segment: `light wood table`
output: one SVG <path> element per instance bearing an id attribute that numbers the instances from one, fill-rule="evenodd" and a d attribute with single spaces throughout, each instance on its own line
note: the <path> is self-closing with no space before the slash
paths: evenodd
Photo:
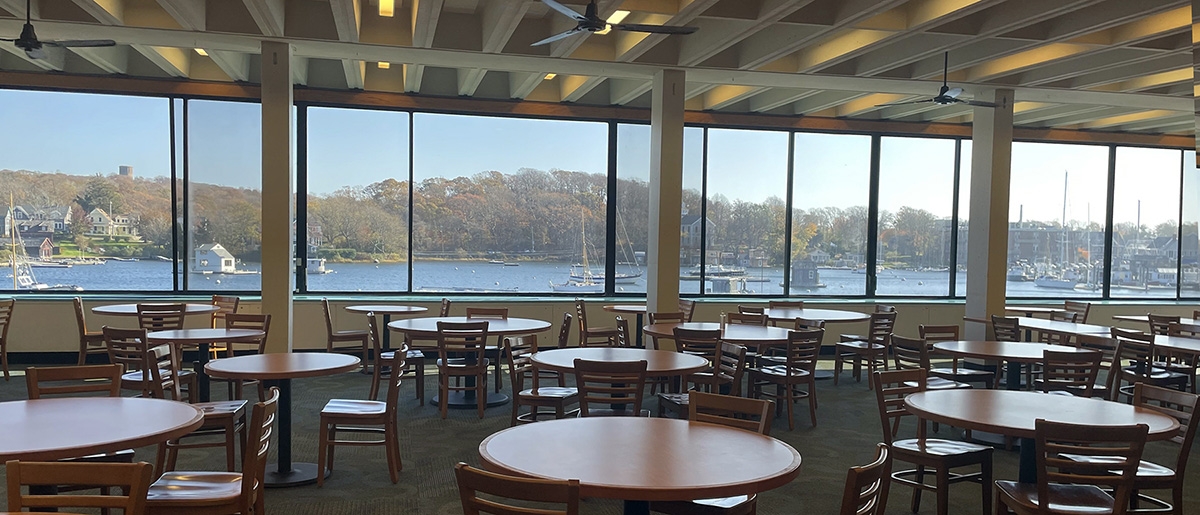
<path id="1" fill-rule="evenodd" d="M 1021 313 L 1028 317 L 1034 317 L 1037 315 L 1044 315 L 1048 317 L 1052 313 L 1065 311 L 1065 309 L 1060 307 L 1029 306 L 1013 305 L 1005 305 L 1005 312 L 1017 313 Z"/>
<path id="2" fill-rule="evenodd" d="M 1157 348 L 1162 348 L 1177 352 L 1192 353 L 1190 354 L 1200 355 L 1200 339 L 1177 336 L 1155 335 L 1154 339 L 1154 343 Z"/>
<path id="3" fill-rule="evenodd" d="M 1043 332 L 1050 332 L 1068 335 L 1103 335 L 1108 336 L 1111 332 L 1111 327 L 1097 325 L 1048 320 L 1044 319 L 1028 317 L 1017 317 L 1020 327 L 1026 330 L 1035 330 Z"/>
<path id="4" fill-rule="evenodd" d="M 1147 315 L 1114 315 L 1110 318 L 1114 320 L 1128 322 L 1146 324 L 1148 327 L 1149 319 Z M 1197 319 L 1182 317 L 1181 316 L 1180 323 L 1185 324 L 1195 324 L 1199 323 Z"/>
<path id="5" fill-rule="evenodd" d="M 85 397 L 81 398 L 56 398 L 3 402 L 0 406 L 0 461 L 15 460 L 49 461 L 152 445 L 183 436 L 199 428 L 203 422 L 203 412 L 190 404 L 162 399 L 115 397 Z"/>
<path id="6" fill-rule="evenodd" d="M 1021 438 L 1019 473 L 1019 482 L 1034 484 L 1037 480 L 1035 420 L 1043 419 L 1055 422 L 1097 426 L 1148 424 L 1150 440 L 1164 440 L 1176 435 L 1179 425 L 1176 419 L 1153 410 L 1099 399 L 1045 394 L 1037 392 L 963 389 L 919 392 L 908 396 L 905 401 L 908 410 L 924 419 L 966 429 L 991 432 Z"/>
<path id="7" fill-rule="evenodd" d="M 1074 352 L 1082 350 L 1074 347 L 1031 342 L 981 341 L 946 341 L 933 344 L 933 349 L 940 352 L 962 357 L 1006 362 L 1007 367 L 1006 372 L 1006 389 L 1015 390 L 1020 390 L 1021 364 L 1038 362 L 1042 360 L 1044 351 L 1049 350 L 1064 352 Z"/>
<path id="8" fill-rule="evenodd" d="M 624 500 L 624 514 L 649 514 L 649 501 L 676 501 L 752 494 L 783 486 L 800 474 L 801 455 L 793 448 L 780 440 L 752 432 L 720 425 L 663 418 L 626 417 L 588 417 L 553 420 L 514 427 L 490 435 L 478 446 L 483 467 L 496 472 L 545 479 L 579 479 L 581 496 Z"/>
<path id="9" fill-rule="evenodd" d="M 681 328 L 695 330 L 722 330 L 722 340 L 741 345 L 756 347 L 773 344 L 786 343 L 788 339 L 789 329 L 780 327 L 750 325 L 746 324 L 725 324 L 723 330 L 720 323 L 710 322 L 692 322 L 680 323 L 672 322 L 646 325 L 642 329 L 649 335 L 660 338 L 674 338 L 674 328 Z"/>
<path id="10" fill-rule="evenodd" d="M 428 308 L 420 306 L 402 305 L 352 305 L 344 307 L 346 311 L 353 313 L 367 314 L 372 312 L 382 317 L 385 328 L 391 321 L 392 315 L 408 315 L 424 313 L 428 311 Z M 382 347 L 384 351 L 390 350 L 390 331 L 385 329 L 382 337 Z"/>
<path id="11" fill-rule="evenodd" d="M 767 308 L 763 310 L 771 321 L 793 321 L 797 318 L 802 318 L 808 320 L 822 320 L 829 324 L 862 322 L 870 319 L 870 315 L 859 312 L 843 310 L 808 308 Z"/>
<path id="12" fill-rule="evenodd" d="M 293 463 L 292 458 L 291 438 L 292 429 L 291 379 L 316 377 L 352 371 L 360 365 L 360 359 L 354 356 L 342 354 L 313 352 L 309 353 L 276 353 L 239 356 L 212 360 L 204 368 L 211 377 L 240 380 L 255 379 L 280 387 L 278 445 L 278 463 L 274 470 L 268 467 L 264 482 L 267 487 L 296 486 L 315 483 L 318 471 L 315 463 Z"/>
<path id="13" fill-rule="evenodd" d="M 128 303 L 126 304 L 117 304 L 98 306 L 92 308 L 92 312 L 97 315 L 118 316 L 137 316 L 137 303 Z M 185 307 L 185 316 L 212 314 L 219 311 L 219 307 L 211 304 L 188 303 L 184 305 Z M 147 302 L 141 304 L 165 304 L 161 302 Z"/>
<path id="14" fill-rule="evenodd" d="M 610 304 L 602 306 L 604 310 L 609 312 L 635 315 L 635 343 L 637 347 L 644 347 L 643 335 L 640 329 L 643 325 L 644 320 L 644 316 L 647 312 L 647 308 L 645 304 Z"/>
<path id="15" fill-rule="evenodd" d="M 711 364 L 709 360 L 700 356 L 672 351 L 653 350 L 632 348 L 592 347 L 582 348 L 577 347 L 556 349 L 536 352 L 529 357 L 536 367 L 564 373 L 573 373 L 575 358 L 593 361 L 647 361 L 647 377 L 670 377 L 672 392 L 679 392 L 682 377 L 708 369 Z"/>
<path id="16" fill-rule="evenodd" d="M 246 329 L 206 328 L 156 331 L 147 334 L 148 343 L 168 343 L 180 348 L 184 346 L 197 346 L 199 355 L 197 360 L 194 364 L 194 369 L 197 373 L 198 397 L 199 402 L 210 402 L 210 380 L 203 367 L 210 361 L 210 344 L 220 342 L 236 342 L 265 337 L 266 333 L 260 330 Z"/>

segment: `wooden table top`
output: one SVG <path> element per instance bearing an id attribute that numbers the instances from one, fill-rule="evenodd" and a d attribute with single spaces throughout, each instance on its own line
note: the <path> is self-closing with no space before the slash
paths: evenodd
<path id="1" fill-rule="evenodd" d="M 147 334 L 147 339 L 151 341 L 166 341 L 182 343 L 208 343 L 232 340 L 255 338 L 260 338 L 266 335 L 265 331 L 249 329 L 203 328 L 191 329 L 154 331 Z"/>
<path id="2" fill-rule="evenodd" d="M 390 315 L 403 314 L 414 314 L 423 313 L 428 311 L 428 307 L 405 305 L 351 305 L 344 308 L 349 312 L 366 314 L 372 311 L 378 315 L 386 314 Z"/>
<path id="3" fill-rule="evenodd" d="M 1164 348 L 1177 351 L 1200 354 L 1200 339 L 1187 337 L 1176 336 L 1156 335 L 1154 339 L 1155 346 L 1159 348 Z"/>
<path id="4" fill-rule="evenodd" d="M 48 461 L 153 445 L 188 434 L 201 426 L 203 419 L 203 411 L 185 403 L 160 399 L 117 397 L 79 397 L 0 402 L 0 461 L 19 460 Z"/>
<path id="5" fill-rule="evenodd" d="M 1066 311 L 1061 307 L 1028 306 L 1010 305 L 1005 305 L 1005 312 L 1025 313 L 1030 315 L 1037 314 L 1043 314 L 1047 315 L 1052 313 Z"/>
<path id="6" fill-rule="evenodd" d="M 128 303 L 126 304 L 116 304 L 92 307 L 92 312 L 99 315 L 122 316 L 137 316 L 137 303 Z M 219 310 L 219 307 L 210 304 L 188 303 L 184 305 L 185 307 L 185 315 L 192 315 L 210 314 Z M 142 304 L 163 304 L 159 302 L 148 302 Z"/>
<path id="7" fill-rule="evenodd" d="M 823 320 L 827 323 L 848 323 L 865 321 L 870 319 L 870 315 L 853 311 L 826 309 L 804 308 L 768 308 L 764 310 L 769 319 L 778 321 L 793 320 L 797 318 L 802 318 L 808 320 Z"/>
<path id="8" fill-rule="evenodd" d="M 1021 328 L 1043 331 L 1070 334 L 1105 335 L 1106 336 L 1111 333 L 1111 327 L 1097 325 L 1057 321 L 1028 317 L 1017 317 Z"/>
<path id="9" fill-rule="evenodd" d="M 1149 320 L 1147 315 L 1113 315 L 1111 318 L 1118 321 L 1123 321 L 1148 324 Z M 1197 319 L 1182 317 L 1181 316 L 1180 323 L 1187 324 L 1198 324 Z"/>
<path id="10" fill-rule="evenodd" d="M 538 367 L 565 372 L 573 371 L 575 358 L 596 361 L 647 361 L 647 370 L 649 376 L 661 376 L 684 375 L 706 369 L 709 365 L 709 360 L 700 356 L 670 351 L 652 350 L 633 348 L 591 347 L 587 348 L 565 348 L 536 352 L 530 358 Z"/>
<path id="11" fill-rule="evenodd" d="M 722 339 L 729 342 L 747 345 L 755 345 L 767 343 L 776 343 L 787 342 L 789 329 L 780 327 L 739 324 L 726 324 L 722 335 Z M 686 323 L 662 323 L 645 325 L 643 329 L 647 335 L 663 338 L 673 338 L 675 327 L 698 330 L 716 330 L 721 329 L 721 324 L 713 322 L 688 322 Z"/>
<path id="12" fill-rule="evenodd" d="M 389 329 L 410 334 L 433 336 L 437 334 L 437 321 L 458 323 L 488 321 L 488 331 L 490 335 L 504 335 L 527 334 L 541 332 L 551 328 L 552 323 L 540 320 L 521 318 L 494 319 L 488 318 L 468 318 L 464 316 L 456 316 L 452 317 L 430 317 L 416 318 L 394 321 L 388 324 Z"/>
<path id="13" fill-rule="evenodd" d="M 636 314 L 647 314 L 647 307 L 643 304 L 611 304 L 609 305 L 604 305 L 603 309 L 610 312 Z"/>
<path id="14" fill-rule="evenodd" d="M 344 354 L 317 352 L 304 353 L 276 353 L 247 355 L 216 359 L 207 363 L 204 368 L 207 374 L 212 377 L 230 379 L 287 379 L 330 375 L 355 370 L 361 361 L 357 357 Z"/>
<path id="15" fill-rule="evenodd" d="M 1033 342 L 975 341 L 945 341 L 934 343 L 933 348 L 938 351 L 958 356 L 982 359 L 993 359 L 1020 362 L 1037 362 L 1042 360 L 1044 351 L 1049 350 L 1064 352 L 1076 352 L 1081 350 L 1074 347 Z"/>
<path id="16" fill-rule="evenodd" d="M 1035 438 L 1035 420 L 1040 418 L 1057 422 L 1097 426 L 1126 425 L 1141 423 L 1149 425 L 1149 440 L 1166 440 L 1175 435 L 1179 427 L 1177 419 L 1152 410 L 1100 399 L 1045 394 L 1040 392 L 978 389 L 922 391 L 908 396 L 905 402 L 910 411 L 927 420 L 949 424 L 960 428 L 992 432 L 1015 437 Z"/>
<path id="17" fill-rule="evenodd" d="M 749 431 L 719 425 L 666 418 L 630 417 L 587 417 L 555 420 L 517 426 L 490 435 L 478 446 L 482 462 L 488 470 L 521 476 L 554 479 L 579 479 L 582 496 L 638 501 L 685 500 L 731 496 L 761 492 L 785 485 L 800 474 L 801 457 L 795 449 L 780 440 Z"/>

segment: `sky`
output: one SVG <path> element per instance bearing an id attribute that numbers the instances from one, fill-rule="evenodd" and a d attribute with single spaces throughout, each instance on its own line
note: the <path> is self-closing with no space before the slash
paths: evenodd
<path id="1" fill-rule="evenodd" d="M 140 178 L 170 175 L 169 99 L 0 90 L 0 123 L 11 135 L 0 140 L 0 167 L 84 175 L 116 173 L 118 165 L 132 165 Z M 513 174 L 522 168 L 570 170 L 601 174 L 607 173 L 607 125 L 599 122 L 559 121 L 420 113 L 413 116 L 415 178 L 467 175 L 492 170 Z M 362 186 L 388 178 L 405 179 L 408 167 L 408 113 L 310 107 L 308 143 L 309 191 L 320 195 L 347 186 Z M 1103 222 L 1107 173 L 1107 147 L 1014 142 L 1010 220 L 1058 221 L 1063 211 L 1063 174 L 1067 174 L 1067 220 Z M 260 143 L 259 106 L 253 103 L 194 101 L 189 102 L 189 171 L 194 181 L 250 188 L 260 188 Z M 788 133 L 777 131 L 710 129 L 708 133 L 708 192 L 753 202 L 786 195 Z M 867 202 L 870 148 L 868 135 L 796 134 L 794 204 L 800 208 L 865 206 Z M 891 212 L 908 205 L 948 218 L 951 208 L 954 144 L 951 140 L 887 137 L 881 143 L 880 208 Z M 1140 199 L 1142 223 L 1149 226 L 1178 217 L 1179 150 L 1122 148 L 1118 151 L 1114 220 L 1135 222 Z M 618 177 L 649 180 L 649 126 L 621 125 L 618 129 Z M 702 129 L 685 129 L 684 188 L 700 190 L 704 161 Z M 963 142 L 963 206 L 969 189 L 970 141 Z M 1190 151 L 1184 162 L 1195 162 Z"/>

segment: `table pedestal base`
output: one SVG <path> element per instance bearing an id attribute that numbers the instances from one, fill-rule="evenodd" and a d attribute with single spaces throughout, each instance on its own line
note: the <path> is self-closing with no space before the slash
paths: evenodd
<path id="1" fill-rule="evenodd" d="M 623 512 L 624 515 L 650 515 L 650 503 L 647 501 L 631 501 L 627 500 L 623 502 L 624 507 Z"/>
<path id="2" fill-rule="evenodd" d="M 831 380 L 834 376 L 834 372 L 827 370 L 817 370 L 813 376 L 815 380 Z"/>
<path id="3" fill-rule="evenodd" d="M 313 463 L 297 463 L 293 462 L 291 471 L 287 472 L 279 472 L 277 464 L 268 464 L 264 479 L 264 486 L 270 488 L 289 487 L 313 484 L 317 481 L 317 464 Z M 329 472 L 325 470 L 325 477 L 329 477 Z"/>
<path id="4" fill-rule="evenodd" d="M 469 392 L 455 391 L 448 394 L 448 408 L 453 409 L 477 409 L 476 397 L 473 392 Z M 501 393 L 489 392 L 487 396 L 486 407 L 496 407 L 510 402 L 510 398 L 507 394 Z M 433 406 L 439 406 L 440 398 L 436 394 L 431 401 Z"/>
<path id="5" fill-rule="evenodd" d="M 968 438 L 964 430 L 963 439 L 967 441 L 972 441 L 1000 448 L 1005 448 L 1006 442 L 1006 438 L 1004 435 L 982 431 L 971 431 Z M 1013 448 L 1019 447 L 1020 443 L 1019 439 L 1014 438 L 1010 438 L 1010 443 Z"/>

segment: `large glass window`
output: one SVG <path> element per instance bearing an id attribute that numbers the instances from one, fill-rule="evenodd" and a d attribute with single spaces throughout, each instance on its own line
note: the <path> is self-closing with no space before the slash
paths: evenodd
<path id="1" fill-rule="evenodd" d="M 871 136 L 797 133 L 795 138 L 790 294 L 841 296 L 866 294 L 866 253 L 871 147 Z"/>
<path id="2" fill-rule="evenodd" d="M 1182 220 L 1180 259 L 1182 272 L 1181 283 L 1181 296 L 1193 298 L 1200 297 L 1200 229 L 1200 172 L 1195 151 L 1184 151 L 1183 164 L 1183 193 Z"/>
<path id="3" fill-rule="evenodd" d="M 1117 147 L 1116 152 L 1116 173 L 1114 187 L 1111 297 L 1175 297 L 1178 279 L 1179 249 L 1179 215 L 1181 150 Z M 1087 243 L 1088 251 L 1097 255 L 1103 252 L 1103 234 L 1096 238 L 1091 238 Z"/>
<path id="4" fill-rule="evenodd" d="M 309 291 L 406 291 L 408 287 L 409 113 L 399 112 L 311 107 L 307 111 L 307 182 L 308 186 L 307 261 L 307 283 Z"/>
<path id="5" fill-rule="evenodd" d="M 171 177 L 170 103 L 169 99 L 85 94 L 0 90 L 0 126 L 10 129 L 8 137 L 0 138 L 0 205 L 4 205 L 3 239 L 18 243 L 0 250 L 0 261 L 9 272 L 0 275 L 0 290 L 58 289 L 92 291 L 169 290 L 174 286 L 171 265 Z"/>
<path id="6" fill-rule="evenodd" d="M 879 227 L 876 293 L 885 295 L 936 296 L 948 295 L 951 263 L 950 234 L 952 223 L 955 163 L 955 140 L 944 139 L 885 137 L 881 139 L 879 202 Z"/>
<path id="7" fill-rule="evenodd" d="M 604 270 L 607 188 L 607 123 L 428 114 L 414 114 L 414 155 L 413 286 L 418 291 L 602 293 L 604 284 L 594 278 Z"/>
<path id="8" fill-rule="evenodd" d="M 1007 289 L 1009 297 L 1096 297 L 1101 296 L 1105 258 L 1103 254 L 1104 224 L 1107 201 L 1108 147 L 1099 146 L 1018 142 L 1013 144 L 1009 215 L 1010 221 L 1008 257 L 1011 277 L 1020 269 L 1033 280 L 1009 281 Z"/>
<path id="9" fill-rule="evenodd" d="M 718 293 L 782 294 L 783 269 L 787 261 L 784 255 L 784 233 L 786 206 L 782 193 L 786 191 L 788 134 L 782 132 L 721 129 L 708 130 L 707 157 L 707 221 L 710 225 L 707 234 L 703 269 L 694 268 L 696 274 L 702 273 L 707 284 L 705 292 Z"/>

